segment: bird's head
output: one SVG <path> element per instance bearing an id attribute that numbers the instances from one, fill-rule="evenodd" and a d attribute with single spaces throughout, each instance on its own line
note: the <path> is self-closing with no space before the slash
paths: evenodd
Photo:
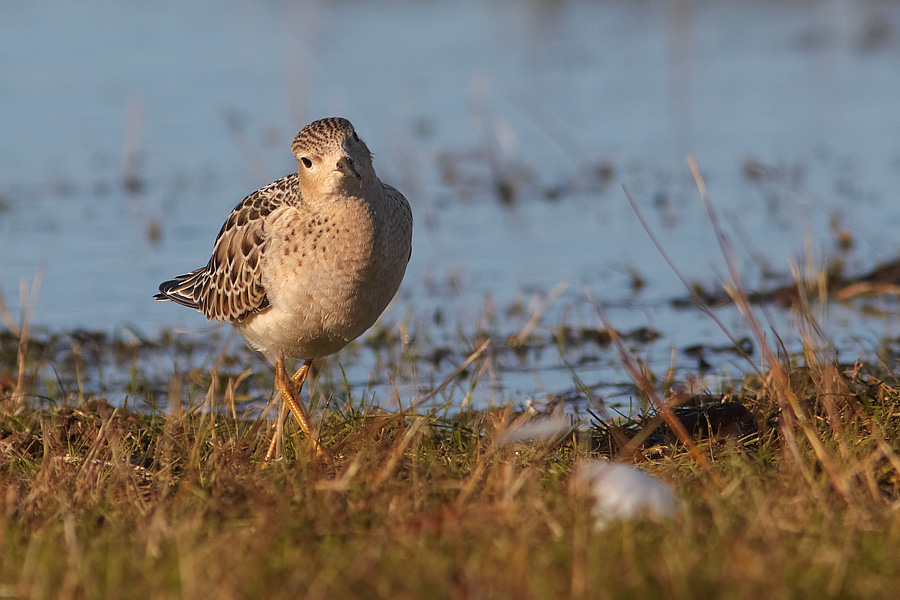
<path id="1" fill-rule="evenodd" d="M 293 141 L 292 152 L 298 160 L 301 190 L 316 190 L 324 194 L 356 191 L 375 178 L 371 153 L 365 143 L 359 138 L 353 126 L 347 119 L 335 117 L 315 121 L 302 129 Z"/>

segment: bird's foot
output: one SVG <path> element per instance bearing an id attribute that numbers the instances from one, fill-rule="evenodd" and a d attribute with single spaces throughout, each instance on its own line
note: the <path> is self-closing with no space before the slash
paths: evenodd
<path id="1" fill-rule="evenodd" d="M 300 397 L 301 389 L 308 373 L 311 361 L 307 360 L 292 377 L 286 377 L 281 360 L 276 362 L 275 389 L 282 400 L 284 407 L 279 416 L 279 429 L 283 429 L 283 425 L 288 411 L 292 414 L 309 441 L 317 457 L 328 458 L 327 454 L 318 442 L 317 433 L 311 430 L 308 410 Z M 280 430 L 276 432 L 266 454 L 266 461 L 271 460 L 277 452 L 277 441 L 280 436 Z"/>

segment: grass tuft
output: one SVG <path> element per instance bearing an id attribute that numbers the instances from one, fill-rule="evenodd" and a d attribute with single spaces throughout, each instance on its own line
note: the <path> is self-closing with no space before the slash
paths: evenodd
<path id="1" fill-rule="evenodd" d="M 78 405 L 4 412 L 0 424 L 0 585 L 9 595 L 36 598 L 219 596 L 223 597 L 567 597 L 718 598 L 890 596 L 900 581 L 897 447 L 900 436 L 900 387 L 891 374 L 874 366 L 824 363 L 812 352 L 745 379 L 732 396 L 753 414 L 759 431 L 746 437 L 694 435 L 692 452 L 674 437 L 655 439 L 629 450 L 631 459 L 670 485 L 685 504 L 674 520 L 624 522 L 599 532 L 592 525 L 591 501 L 569 481 L 578 460 L 621 455 L 622 446 L 661 422 L 654 410 L 634 420 L 604 421 L 604 429 L 577 429 L 560 441 L 504 444 L 503 435 L 532 417 L 509 408 L 462 412 L 450 417 L 435 413 L 388 413 L 366 406 L 322 413 L 321 436 L 334 461 L 317 461 L 300 435 L 288 426 L 283 461 L 264 463 L 268 423 L 193 410 L 152 414 L 134 413 L 95 398 Z M 715 479 L 691 456 L 701 452 Z"/>

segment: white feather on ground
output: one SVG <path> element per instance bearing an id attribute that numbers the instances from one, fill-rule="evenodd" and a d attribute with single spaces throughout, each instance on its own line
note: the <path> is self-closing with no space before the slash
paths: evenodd
<path id="1" fill-rule="evenodd" d="M 640 518 L 665 518 L 673 516 L 679 501 L 669 487 L 648 473 L 638 468 L 621 463 L 595 460 L 579 464 L 575 472 L 575 484 L 583 491 L 592 495 L 595 502 L 593 510 L 597 526 L 601 528 L 606 527 L 618 521 Z"/>

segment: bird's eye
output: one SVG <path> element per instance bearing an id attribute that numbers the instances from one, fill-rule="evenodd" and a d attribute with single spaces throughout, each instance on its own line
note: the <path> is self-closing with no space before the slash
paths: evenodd
<path id="1" fill-rule="evenodd" d="M 305 157 L 301 157 L 300 160 L 304 166 L 304 167 L 309 168 L 313 167 L 312 166 L 312 162 L 309 158 Z"/>

